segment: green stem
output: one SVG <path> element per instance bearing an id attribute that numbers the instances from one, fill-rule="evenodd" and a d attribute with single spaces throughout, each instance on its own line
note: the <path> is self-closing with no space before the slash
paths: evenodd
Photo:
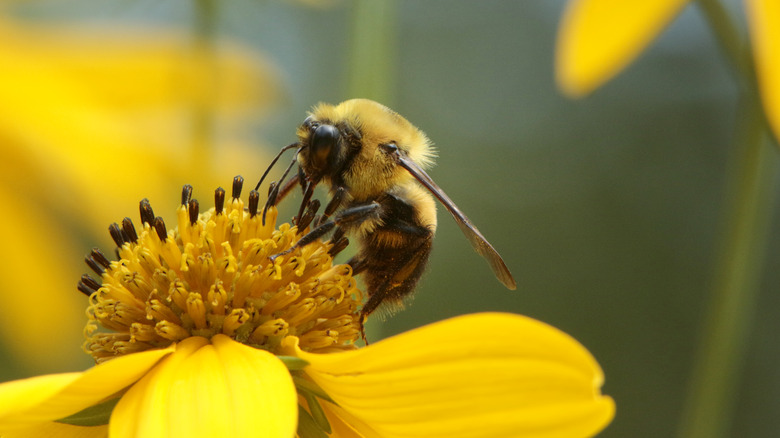
<path id="1" fill-rule="evenodd" d="M 203 69 L 201 79 L 193 97 L 192 106 L 192 135 L 191 172 L 198 175 L 206 175 L 209 171 L 209 163 L 212 157 L 214 147 L 213 143 L 215 117 L 214 112 L 215 103 L 214 90 L 216 78 L 216 52 L 215 41 L 217 22 L 217 0 L 195 0 L 194 34 L 193 55 L 197 66 Z"/>
<path id="2" fill-rule="evenodd" d="M 698 0 L 702 9 L 739 78 L 743 99 L 741 103 L 736 155 L 729 177 L 726 207 L 728 216 L 722 239 L 713 293 L 705 317 L 701 343 L 696 357 L 678 436 L 685 438 L 714 438 L 730 436 L 735 396 L 743 366 L 743 361 L 754 314 L 760 279 L 768 239 L 774 176 L 774 153 L 768 142 L 768 126 L 760 104 L 750 52 L 724 8 L 717 0 Z"/>
<path id="3" fill-rule="evenodd" d="M 352 38 L 348 91 L 350 97 L 361 97 L 376 100 L 388 105 L 392 105 L 391 99 L 393 95 L 397 47 L 397 9 L 395 0 L 373 0 L 371 1 L 357 1 L 353 3 Z"/>
<path id="4" fill-rule="evenodd" d="M 731 193 L 727 200 L 728 220 L 721 247 L 713 292 L 705 318 L 701 342 L 696 356 L 687 399 L 683 411 L 679 436 L 686 438 L 715 438 L 729 436 L 736 389 L 741 375 L 744 355 L 752 322 L 769 231 L 769 220 L 772 192 L 774 154 L 767 141 L 757 102 L 751 101 L 743 112 L 743 138 L 730 177 Z"/>
<path id="5" fill-rule="evenodd" d="M 755 72 L 752 60 L 752 55 L 747 41 L 742 35 L 726 9 L 722 5 L 719 0 L 698 0 L 699 5 L 722 49 L 735 70 L 739 84 L 751 92 L 756 90 Z"/>

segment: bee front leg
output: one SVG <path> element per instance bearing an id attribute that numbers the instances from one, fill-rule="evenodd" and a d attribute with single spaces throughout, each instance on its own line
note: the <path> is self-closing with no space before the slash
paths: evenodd
<path id="1" fill-rule="evenodd" d="M 298 240 L 295 244 L 285 251 L 268 257 L 273 261 L 280 256 L 288 254 L 297 249 L 307 245 L 322 237 L 333 230 L 337 226 L 349 226 L 358 225 L 363 222 L 370 219 L 378 219 L 380 214 L 381 205 L 376 202 L 354 206 L 339 212 L 333 219 L 320 224 Z"/>
<path id="2" fill-rule="evenodd" d="M 333 213 L 340 207 L 346 198 L 347 193 L 347 189 L 343 187 L 338 187 L 334 192 L 333 196 L 324 209 L 323 214 L 312 223 L 313 228 L 316 228 L 319 224 L 323 223 L 328 220 Z"/>

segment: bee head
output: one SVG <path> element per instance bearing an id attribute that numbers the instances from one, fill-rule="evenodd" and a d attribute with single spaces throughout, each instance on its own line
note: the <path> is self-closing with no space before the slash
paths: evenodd
<path id="1" fill-rule="evenodd" d="M 332 181 L 341 173 L 348 157 L 349 149 L 355 149 L 353 134 L 345 124 L 332 121 L 327 118 L 321 118 L 312 114 L 304 120 L 298 130 L 298 134 L 300 149 L 298 156 L 298 162 L 309 180 L 317 184 L 323 179 Z"/>
<path id="2" fill-rule="evenodd" d="M 398 166 L 392 154 L 401 153 L 424 167 L 430 162 L 433 152 L 425 134 L 392 110 L 374 101 L 363 99 L 352 99 L 337 105 L 320 104 L 316 106 L 297 131 L 301 147 L 298 162 L 308 179 L 316 183 L 323 179 L 333 186 L 349 187 L 351 195 L 357 198 L 373 197 L 410 177 L 406 171 Z"/>

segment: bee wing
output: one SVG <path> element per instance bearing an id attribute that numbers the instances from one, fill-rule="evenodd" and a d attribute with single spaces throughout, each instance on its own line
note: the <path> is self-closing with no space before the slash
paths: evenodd
<path id="1" fill-rule="evenodd" d="M 397 153 L 397 162 L 404 168 L 435 196 L 454 217 L 458 225 L 477 253 L 487 260 L 496 277 L 509 289 L 516 290 L 516 283 L 512 275 L 501 257 L 495 249 L 438 185 L 433 181 L 427 173 L 409 158 Z"/>

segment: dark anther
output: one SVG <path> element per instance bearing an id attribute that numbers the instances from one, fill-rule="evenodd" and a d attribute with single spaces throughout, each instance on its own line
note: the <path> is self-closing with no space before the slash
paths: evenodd
<path id="1" fill-rule="evenodd" d="M 259 194 L 256 190 L 252 190 L 249 195 L 248 208 L 251 217 L 255 217 L 257 215 L 259 202 Z"/>
<path id="2" fill-rule="evenodd" d="M 100 288 L 101 286 L 97 281 L 87 275 L 82 275 L 81 279 L 78 284 L 78 290 L 87 296 L 89 296 Z"/>
<path id="3" fill-rule="evenodd" d="M 165 241 L 167 238 L 167 232 L 166 227 L 164 221 L 161 217 L 155 217 L 153 224 L 153 226 L 156 230 L 157 234 L 161 241 Z"/>
<path id="4" fill-rule="evenodd" d="M 79 281 L 77 288 L 80 292 L 88 297 L 94 292 L 85 285 L 82 283 L 84 282 Z"/>
<path id="5" fill-rule="evenodd" d="M 269 184 L 268 191 L 268 198 L 270 198 L 272 194 L 276 191 L 277 191 L 276 186 L 277 186 L 277 182 L 273 181 Z"/>
<path id="6" fill-rule="evenodd" d="M 334 243 L 341 239 L 341 238 L 345 236 L 345 232 L 343 228 L 339 227 L 334 230 L 332 237 L 331 235 L 331 237 L 330 242 Z"/>
<path id="7" fill-rule="evenodd" d="M 338 240 L 336 240 L 332 248 L 327 252 L 333 257 L 334 257 L 346 248 L 349 244 L 349 239 L 346 237 L 342 237 Z"/>
<path id="8" fill-rule="evenodd" d="M 94 260 L 91 256 L 87 256 L 86 258 L 85 256 L 85 262 L 90 269 L 94 272 L 99 275 L 102 275 L 105 271 L 105 269 Z"/>
<path id="9" fill-rule="evenodd" d="M 181 200 L 181 205 L 187 205 L 189 202 L 191 198 L 193 190 L 192 186 L 190 184 L 186 184 L 183 186 Z"/>
<path id="10" fill-rule="evenodd" d="M 81 278 L 81 282 L 82 282 L 91 289 L 95 291 L 99 289 L 102 286 L 99 282 L 88 275 L 84 274 Z"/>
<path id="11" fill-rule="evenodd" d="M 196 199 L 191 199 L 188 204 L 188 209 L 190 224 L 194 226 L 197 222 L 199 217 L 199 203 Z"/>
<path id="12" fill-rule="evenodd" d="M 122 229 L 125 235 L 126 235 L 130 242 L 137 243 L 138 241 L 138 236 L 132 221 L 129 217 L 125 217 L 122 222 Z"/>
<path id="13" fill-rule="evenodd" d="M 109 227 L 109 232 L 117 247 L 122 247 L 125 242 L 122 231 L 120 227 L 117 223 L 112 223 Z"/>
<path id="14" fill-rule="evenodd" d="M 219 188 L 215 190 L 215 211 L 217 215 L 222 214 L 224 206 L 225 196 L 226 192 L 223 188 L 219 187 Z"/>
<path id="15" fill-rule="evenodd" d="M 232 198 L 235 199 L 241 198 L 240 197 L 242 190 L 244 181 L 243 177 L 239 176 L 234 177 L 232 189 Z"/>
<path id="16" fill-rule="evenodd" d="M 305 212 L 301 217 L 297 225 L 298 227 L 298 234 L 301 234 L 312 222 L 316 214 L 320 207 L 320 201 L 314 198 L 309 204 Z"/>
<path id="17" fill-rule="evenodd" d="M 98 248 L 93 248 L 90 254 L 90 258 L 106 269 L 110 268 L 111 264 L 109 260 L 105 256 Z"/>
<path id="18" fill-rule="evenodd" d="M 140 216 L 143 224 L 148 224 L 151 226 L 154 220 L 154 214 L 152 208 L 148 199 L 144 198 L 144 199 L 140 201 Z"/>

